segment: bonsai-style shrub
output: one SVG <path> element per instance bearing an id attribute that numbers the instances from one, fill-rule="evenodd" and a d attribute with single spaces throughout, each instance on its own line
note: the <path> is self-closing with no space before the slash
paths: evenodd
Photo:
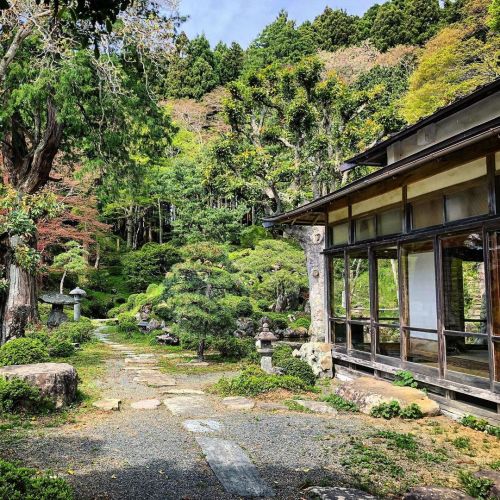
<path id="1" fill-rule="evenodd" d="M 27 468 L 18 466 L 4 460 L 0 459 L 0 498 L 12 500 L 30 499 L 51 500 L 73 500 L 73 495 L 72 490 L 66 481 L 60 478 L 56 478 L 47 474 L 41 474 L 34 469 Z"/>
<path id="2" fill-rule="evenodd" d="M 0 377 L 0 413 L 10 413 L 31 412 L 29 413 L 39 412 L 53 407 L 50 401 L 42 397 L 40 389 L 18 378 L 14 378 L 10 380 Z"/>
<path id="3" fill-rule="evenodd" d="M 180 261 L 179 251 L 170 243 L 163 244 L 148 243 L 139 250 L 131 252 L 126 255 L 122 258 L 123 266 L 123 274 L 127 277 L 127 281 L 132 290 L 137 292 L 144 291 L 152 283 L 160 283 L 167 272 L 171 269 L 172 265 Z"/>
<path id="4" fill-rule="evenodd" d="M 297 377 L 304 381 L 308 385 L 313 386 L 316 382 L 316 377 L 310 365 L 305 361 L 295 358 L 291 358 L 286 360 L 280 365 L 285 375 L 288 375 Z"/>
<path id="5" fill-rule="evenodd" d="M 49 361 L 49 352 L 47 348 L 40 340 L 32 338 L 17 338 L 9 341 L 0 348 L 0 365 L 20 365 L 45 362 Z"/>

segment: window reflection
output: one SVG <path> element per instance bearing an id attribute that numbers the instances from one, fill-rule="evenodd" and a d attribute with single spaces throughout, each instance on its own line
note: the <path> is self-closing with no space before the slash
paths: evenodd
<path id="1" fill-rule="evenodd" d="M 331 259 L 330 265 L 331 295 L 331 313 L 333 317 L 344 318 L 346 317 L 346 306 L 345 283 L 344 257 L 335 257 Z"/>

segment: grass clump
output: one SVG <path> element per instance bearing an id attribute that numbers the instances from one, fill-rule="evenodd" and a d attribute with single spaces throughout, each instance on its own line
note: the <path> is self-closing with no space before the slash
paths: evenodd
<path id="1" fill-rule="evenodd" d="M 324 396 L 320 400 L 327 403 L 336 409 L 340 411 L 355 412 L 359 412 L 359 407 L 354 403 L 345 399 L 342 396 L 334 394 L 330 394 L 332 395 Z"/>
<path id="2" fill-rule="evenodd" d="M 0 459 L 0 500 L 72 500 L 73 496 L 72 490 L 66 481 L 60 478 L 56 478 L 46 474 L 41 474 L 34 469 L 18 466 L 9 462 Z"/>
<path id="3" fill-rule="evenodd" d="M 213 391 L 224 396 L 238 395 L 243 396 L 254 396 L 280 389 L 284 389 L 293 392 L 303 392 L 313 389 L 300 378 L 289 375 L 270 375 L 256 367 L 248 367 L 239 375 L 233 378 L 222 377 L 212 388 Z"/>
<path id="4" fill-rule="evenodd" d="M 418 405 L 414 403 L 402 408 L 397 400 L 393 400 L 388 403 L 382 403 L 373 407 L 370 413 L 371 416 L 377 418 L 383 418 L 387 420 L 397 417 L 405 419 L 418 419 L 423 417 L 423 413 Z"/>
<path id="5" fill-rule="evenodd" d="M 477 478 L 471 473 L 467 471 L 459 471 L 459 477 L 460 481 L 466 492 L 471 496 L 478 499 L 485 500 L 490 499 L 490 491 L 493 485 L 494 484 L 492 480 L 485 478 Z"/>
<path id="6" fill-rule="evenodd" d="M 471 443 L 469 438 L 467 437 L 458 437 L 453 440 L 452 439 L 452 444 L 456 449 L 461 450 L 470 450 L 471 448 Z"/>
<path id="7" fill-rule="evenodd" d="M 498 438 L 500 438 L 500 426 L 494 426 L 490 424 L 487 420 L 483 419 L 479 419 L 476 417 L 471 415 L 467 415 L 462 417 L 459 422 L 463 425 L 472 429 L 489 434 Z"/>

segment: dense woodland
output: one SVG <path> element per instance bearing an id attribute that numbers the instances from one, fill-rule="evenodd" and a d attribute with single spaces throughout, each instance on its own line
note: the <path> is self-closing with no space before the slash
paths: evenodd
<path id="1" fill-rule="evenodd" d="M 309 230 L 266 232 L 261 226 L 262 217 L 296 207 L 367 173 L 365 168 L 342 175 L 337 168 L 346 158 L 500 75 L 500 2 L 496 0 L 393 0 L 371 7 L 361 18 L 328 7 L 312 21 L 299 25 L 283 11 L 247 48 L 219 43 L 213 48 L 203 34 L 190 40 L 183 31 L 183 16 L 167 4 L 108 2 L 113 7 L 78 10 L 71 2 L 40 2 L 21 0 L 2 5 L 0 35 L 0 132 L 1 136 L 0 227 L 0 320 L 3 342 L 23 334 L 27 326 L 38 321 L 37 297 L 41 289 L 66 291 L 77 283 L 89 291 L 84 313 L 94 317 L 121 313 L 128 322 L 146 304 L 152 305 L 156 314 L 186 334 L 208 331 L 229 333 L 237 316 L 280 314 L 285 326 L 309 315 L 308 276 L 315 262 L 303 258 L 311 253 Z"/>

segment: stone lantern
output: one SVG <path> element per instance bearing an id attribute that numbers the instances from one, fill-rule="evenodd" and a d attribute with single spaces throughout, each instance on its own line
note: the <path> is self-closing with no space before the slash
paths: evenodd
<path id="1" fill-rule="evenodd" d="M 75 322 L 80 320 L 81 314 L 81 301 L 87 294 L 85 291 L 78 287 L 69 292 L 72 297 L 73 297 L 74 301 L 74 320 Z"/>
<path id="2" fill-rule="evenodd" d="M 257 350 L 261 357 L 261 367 L 265 372 L 270 373 L 275 373 L 272 365 L 272 356 L 273 350 L 272 342 L 277 340 L 277 338 L 272 331 L 270 331 L 268 323 L 263 323 L 262 329 L 259 333 L 255 338 L 260 342 L 260 346 Z"/>

